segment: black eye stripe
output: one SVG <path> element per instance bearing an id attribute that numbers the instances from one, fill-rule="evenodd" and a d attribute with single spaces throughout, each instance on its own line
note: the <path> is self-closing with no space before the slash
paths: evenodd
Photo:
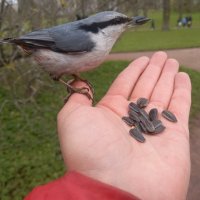
<path id="1" fill-rule="evenodd" d="M 113 19 L 113 23 L 115 24 L 119 24 L 124 23 L 131 21 L 131 19 L 129 18 L 121 17 L 117 17 Z M 112 21 L 112 20 L 111 19 L 111 21 Z"/>
<path id="2" fill-rule="evenodd" d="M 79 28 L 86 31 L 94 33 L 98 33 L 100 28 L 101 29 L 102 29 L 107 27 L 111 25 L 117 25 L 125 23 L 131 21 L 131 19 L 127 17 L 117 17 L 115 18 L 107 21 L 101 22 L 95 22 L 91 24 L 87 25 L 82 25 L 84 24 L 80 25 L 80 27 Z"/>

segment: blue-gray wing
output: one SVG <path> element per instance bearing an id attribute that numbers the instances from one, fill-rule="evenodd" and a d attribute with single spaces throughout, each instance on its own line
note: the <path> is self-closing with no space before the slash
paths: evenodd
<path id="1" fill-rule="evenodd" d="M 40 30 L 32 32 L 20 37 L 20 38 L 16 39 L 18 44 L 24 46 L 28 48 L 38 49 L 39 48 L 44 48 L 49 49 L 56 52 L 69 53 L 80 53 L 87 52 L 91 51 L 94 47 L 94 43 L 86 33 L 86 32 L 77 28 L 77 26 L 71 25 L 66 25 L 68 24 L 64 25 L 57 26 L 47 29 Z"/>

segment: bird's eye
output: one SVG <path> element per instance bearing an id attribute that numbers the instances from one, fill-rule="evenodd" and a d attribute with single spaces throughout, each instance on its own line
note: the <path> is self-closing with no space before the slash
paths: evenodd
<path id="1" fill-rule="evenodd" d="M 121 18 L 117 17 L 116 19 L 115 17 L 115 22 L 117 22 L 117 23 L 121 22 Z"/>

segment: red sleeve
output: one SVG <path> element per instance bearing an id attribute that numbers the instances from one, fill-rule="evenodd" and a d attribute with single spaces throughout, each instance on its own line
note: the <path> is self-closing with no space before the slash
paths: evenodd
<path id="1" fill-rule="evenodd" d="M 111 200 L 109 199 L 116 200 L 139 200 L 139 199 L 130 194 L 126 192 L 111 186 L 95 180 L 85 176 L 76 172 L 69 172 L 64 176 L 54 181 L 42 186 L 37 187 L 23 200 Z"/>

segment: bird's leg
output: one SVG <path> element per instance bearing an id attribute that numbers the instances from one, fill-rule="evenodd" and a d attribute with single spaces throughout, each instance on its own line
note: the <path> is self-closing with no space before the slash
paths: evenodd
<path id="1" fill-rule="evenodd" d="M 50 74 L 51 78 L 56 81 L 58 81 L 65 85 L 69 94 L 64 100 L 65 104 L 67 102 L 70 96 L 74 93 L 78 93 L 83 94 L 88 97 L 88 99 L 93 101 L 93 99 L 91 95 L 89 93 L 89 89 L 86 87 L 77 88 L 72 86 L 72 85 L 75 81 L 80 80 L 84 82 L 88 85 L 92 92 L 93 94 L 93 89 L 91 84 L 86 80 L 81 79 L 78 75 L 73 75 L 75 74 L 71 75 L 75 78 L 74 79 L 67 81 L 67 82 L 60 78 L 62 76 L 57 76 L 53 74 Z"/>
<path id="2" fill-rule="evenodd" d="M 92 84 L 87 80 L 86 79 L 82 79 L 79 75 L 75 74 L 73 74 L 71 75 L 75 78 L 72 80 L 71 79 L 72 82 L 80 80 L 81 81 L 86 83 L 89 87 L 93 95 L 94 95 L 94 88 Z"/>
<path id="3" fill-rule="evenodd" d="M 83 87 L 79 88 L 74 87 L 71 85 L 75 80 L 70 81 L 66 82 L 64 80 L 60 79 L 59 78 L 59 82 L 60 82 L 66 85 L 68 93 L 70 94 L 68 95 L 67 96 L 64 100 L 64 103 L 66 103 L 71 95 L 74 93 L 77 93 L 85 95 L 88 99 L 93 101 L 93 99 L 91 95 L 89 93 L 89 89 L 87 87 Z"/>

